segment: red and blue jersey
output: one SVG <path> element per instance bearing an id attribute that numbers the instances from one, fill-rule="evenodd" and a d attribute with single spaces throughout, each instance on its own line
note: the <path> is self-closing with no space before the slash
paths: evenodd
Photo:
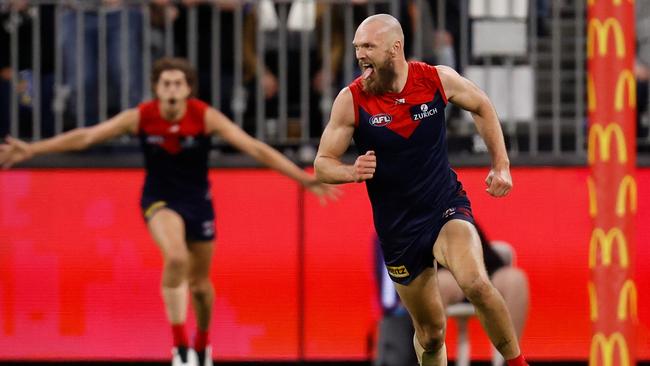
<path id="1" fill-rule="evenodd" d="M 451 201 L 463 190 L 448 160 L 446 134 L 445 108 L 447 99 L 435 67 L 419 62 L 410 62 L 407 81 L 401 92 L 372 95 L 363 91 L 361 77 L 348 85 L 353 97 L 355 113 L 355 130 L 353 138 L 360 154 L 374 149 L 377 159 L 377 167 L 373 178 L 365 182 L 373 210 L 375 228 L 383 242 L 401 242 L 407 238 L 419 235 L 421 231 L 442 218 Z"/>
<path id="2" fill-rule="evenodd" d="M 138 106 L 140 117 L 138 133 L 144 155 L 146 174 L 143 195 L 168 200 L 191 198 L 204 198 L 209 191 L 208 172 L 208 156 L 210 148 L 210 139 L 205 132 L 205 115 L 208 105 L 198 99 L 190 98 L 187 102 L 187 108 L 184 115 L 180 120 L 172 122 L 165 120 L 161 115 L 158 101 L 154 100 L 143 103 Z"/>

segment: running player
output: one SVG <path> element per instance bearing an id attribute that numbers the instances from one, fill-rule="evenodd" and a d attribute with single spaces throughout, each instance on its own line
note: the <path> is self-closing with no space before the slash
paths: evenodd
<path id="1" fill-rule="evenodd" d="M 197 353 L 200 366 L 212 365 L 208 336 L 214 292 L 209 276 L 215 234 L 214 227 L 214 214 L 208 179 L 208 156 L 211 136 L 217 135 L 258 161 L 297 181 L 321 199 L 335 198 L 338 193 L 302 170 L 283 155 L 266 144 L 249 136 L 219 111 L 192 96 L 196 91 L 196 72 L 185 59 L 162 58 L 153 65 L 151 79 L 155 99 L 143 103 L 95 126 L 75 129 L 49 139 L 28 143 L 10 137 L 0 147 L 0 164 L 5 168 L 40 154 L 83 149 L 123 134 L 131 133 L 139 136 L 145 159 L 146 176 L 141 201 L 142 212 L 151 235 L 161 250 L 164 260 L 162 276 L 162 295 L 168 319 L 171 324 L 174 343 L 172 365 L 192 364 Z M 188 289 L 191 294 L 198 327 L 193 346 L 195 353 L 191 351 L 185 326 L 188 303 Z"/>
<path id="2" fill-rule="evenodd" d="M 366 18 L 357 29 L 353 43 L 362 75 L 340 92 L 333 104 L 330 120 L 323 133 L 315 164 L 317 178 L 324 183 L 365 182 L 373 211 L 375 228 L 381 243 L 386 266 L 401 299 L 412 319 L 415 328 L 414 345 L 420 365 L 446 365 L 445 329 L 446 325 L 444 307 L 438 288 L 435 265 L 436 260 L 449 269 L 465 295 L 475 307 L 479 318 L 492 342 L 510 365 L 526 365 L 508 311 L 501 296 L 491 283 L 483 263 L 480 240 L 473 223 L 470 202 L 448 161 L 446 141 L 444 108 L 448 101 L 471 112 L 479 132 L 487 144 L 492 160 L 492 166 L 486 180 L 488 193 L 496 197 L 508 195 L 512 185 L 504 139 L 496 113 L 486 94 L 451 68 L 406 61 L 404 54 L 404 37 L 400 23 L 390 15 L 380 14 Z M 360 155 L 352 165 L 344 164 L 341 159 L 353 137 Z"/>

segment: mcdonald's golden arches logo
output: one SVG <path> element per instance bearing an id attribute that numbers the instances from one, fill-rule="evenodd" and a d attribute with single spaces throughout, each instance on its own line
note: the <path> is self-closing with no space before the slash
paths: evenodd
<path id="1" fill-rule="evenodd" d="M 619 263 L 621 267 L 626 268 L 629 266 L 629 258 L 628 254 L 627 241 L 623 232 L 615 226 L 606 233 L 600 228 L 596 228 L 592 231 L 592 235 L 590 240 L 589 257 L 589 269 L 595 268 L 599 249 L 600 249 L 600 257 L 603 266 L 609 266 L 612 261 L 612 255 L 614 244 L 617 243 Z"/>
<path id="2" fill-rule="evenodd" d="M 598 211 L 596 186 L 594 180 L 590 175 L 587 179 L 588 194 L 589 202 L 589 214 L 591 218 L 596 217 Z"/>
<path id="3" fill-rule="evenodd" d="M 620 321 L 624 321 L 628 319 L 628 315 L 632 319 L 638 319 L 638 301 L 637 303 L 638 294 L 636 286 L 633 280 L 627 279 L 623 284 L 619 292 L 617 307 L 617 319 Z M 588 292 L 590 307 L 590 319 L 592 322 L 597 320 L 599 316 L 599 310 L 597 293 L 595 284 L 591 281 L 588 282 Z"/>
<path id="4" fill-rule="evenodd" d="M 601 332 L 597 332 L 592 338 L 590 350 L 590 357 L 589 366 L 595 366 L 599 365 L 606 366 L 613 366 L 615 354 L 614 352 L 616 347 L 618 348 L 619 365 L 624 366 L 630 364 L 629 352 L 626 340 L 620 332 L 614 332 L 608 338 Z M 600 354 L 600 363 L 597 362 L 598 358 Z"/>
<path id="5" fill-rule="evenodd" d="M 624 322 L 628 317 L 628 311 L 631 318 L 636 319 L 638 318 L 637 303 L 637 290 L 634 281 L 628 278 L 624 283 L 619 293 L 618 303 L 617 310 L 617 319 Z"/>
<path id="6" fill-rule="evenodd" d="M 624 107 L 624 98 L 625 92 L 627 89 L 627 97 L 628 95 L 627 106 L 630 108 L 636 108 L 636 83 L 635 78 L 633 74 L 629 69 L 621 70 L 616 83 L 615 92 L 615 111 L 622 111 Z"/>
<path id="7" fill-rule="evenodd" d="M 627 209 L 626 208 L 629 203 L 630 210 L 633 214 L 637 211 L 637 184 L 634 178 L 630 175 L 626 175 L 621 181 L 618 188 L 616 203 L 616 215 L 619 217 L 623 217 L 626 213 Z"/>
<path id="8" fill-rule="evenodd" d="M 595 111 L 597 103 L 596 94 L 596 90 L 592 74 L 589 71 L 587 74 L 587 105 L 588 111 Z"/>
<path id="9" fill-rule="evenodd" d="M 628 212 L 628 206 L 631 213 L 636 213 L 638 204 L 638 189 L 636 181 L 630 174 L 624 176 L 619 184 L 616 199 L 616 206 L 615 210 L 616 216 L 622 218 Z M 587 184 L 589 204 L 589 214 L 591 218 L 596 217 L 598 210 L 598 205 L 596 184 L 592 176 L 587 176 Z"/>
<path id="10" fill-rule="evenodd" d="M 595 284 L 591 281 L 588 284 L 588 292 L 590 307 L 590 319 L 592 322 L 597 320 L 598 318 L 598 302 Z"/>
<path id="11" fill-rule="evenodd" d="M 610 17 L 602 22 L 599 19 L 593 18 L 589 21 L 587 32 L 587 54 L 588 58 L 594 57 L 594 47 L 597 47 L 598 53 L 601 57 L 608 53 L 609 37 L 609 32 L 613 33 L 616 56 L 619 58 L 624 58 L 626 51 L 624 34 L 620 23 L 616 18 Z"/>
<path id="12" fill-rule="evenodd" d="M 621 4 L 623 0 L 612 0 L 612 3 L 617 6 Z M 589 0 L 588 3 L 589 7 L 590 6 L 595 4 L 596 0 Z M 629 3 L 634 4 L 634 0 L 627 0 Z"/>
<path id="13" fill-rule="evenodd" d="M 624 132 L 619 124 L 613 122 L 604 127 L 599 123 L 594 123 L 590 126 L 588 140 L 588 158 L 589 164 L 593 164 L 596 159 L 596 152 L 599 151 L 602 161 L 609 161 L 612 141 L 612 135 L 615 138 L 617 147 L 618 161 L 623 164 L 627 162 L 627 149 Z M 597 150 L 597 141 L 599 144 L 599 150 Z"/>

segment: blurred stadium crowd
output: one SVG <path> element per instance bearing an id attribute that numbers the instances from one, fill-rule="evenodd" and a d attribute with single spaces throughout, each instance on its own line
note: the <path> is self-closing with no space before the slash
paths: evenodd
<path id="1" fill-rule="evenodd" d="M 152 62 L 165 54 L 186 57 L 198 68 L 200 81 L 197 96 L 224 112 L 251 134 L 287 151 L 298 151 L 302 163 L 309 163 L 329 113 L 330 104 L 338 91 L 358 75 L 351 41 L 355 27 L 366 15 L 382 12 L 394 14 L 404 25 L 408 58 L 453 66 L 488 92 L 502 120 L 508 146 L 515 163 L 554 162 L 584 164 L 586 144 L 585 75 L 585 1 L 511 0 L 472 1 L 430 0 L 178 0 L 5 0 L 0 3 L 0 99 L 0 134 L 34 140 L 76 127 L 92 125 L 151 96 L 148 76 Z M 637 140 L 640 164 L 650 149 L 648 106 L 648 79 L 650 72 L 650 3 L 637 1 Z M 447 112 L 450 154 L 470 160 L 484 155 L 485 148 L 468 115 L 449 107 Z M 135 138 L 111 142 L 111 152 L 122 153 L 135 146 Z M 215 140 L 215 149 L 226 148 Z"/>

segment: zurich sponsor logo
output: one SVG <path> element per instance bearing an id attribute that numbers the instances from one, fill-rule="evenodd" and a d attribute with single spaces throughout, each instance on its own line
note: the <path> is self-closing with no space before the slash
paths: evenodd
<path id="1" fill-rule="evenodd" d="M 436 107 L 430 109 L 428 105 L 426 103 L 420 105 L 420 111 L 422 112 L 416 113 L 417 110 L 413 111 L 414 110 L 411 110 L 412 116 L 413 121 L 417 121 L 434 115 L 438 112 Z"/>
<path id="2" fill-rule="evenodd" d="M 388 114 L 383 113 L 381 114 L 377 114 L 370 117 L 369 120 L 370 125 L 374 126 L 375 127 L 382 127 L 387 125 L 392 122 L 392 118 L 393 117 Z"/>
<path id="3" fill-rule="evenodd" d="M 147 136 L 146 141 L 147 144 L 159 145 L 164 143 L 164 137 L 159 135 L 149 135 L 151 136 Z"/>

